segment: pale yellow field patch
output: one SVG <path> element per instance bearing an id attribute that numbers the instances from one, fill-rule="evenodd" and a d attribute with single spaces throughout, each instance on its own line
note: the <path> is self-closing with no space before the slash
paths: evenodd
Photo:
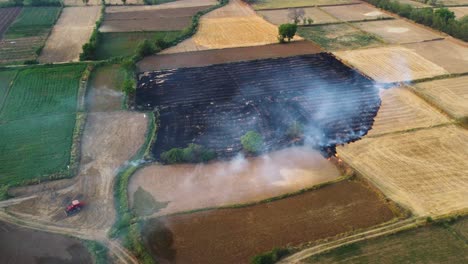
<path id="1" fill-rule="evenodd" d="M 379 137 L 369 137 L 342 147 L 336 148 L 340 157 L 379 187 L 385 195 L 397 202 L 411 209 L 415 214 L 421 216 L 430 215 L 434 216 L 468 210 L 468 130 L 452 125 L 447 127 L 429 128 L 411 132 L 390 134 Z"/>
<path id="2" fill-rule="evenodd" d="M 364 74 L 377 81 L 382 83 L 403 82 L 448 74 L 446 70 L 439 66 L 429 61 L 412 51 L 403 47 L 397 46 L 386 47 L 333 52 L 336 56 L 345 62 L 355 67 Z"/>
<path id="3" fill-rule="evenodd" d="M 279 9 L 275 10 L 260 10 L 256 12 L 268 21 L 274 24 L 278 25 L 286 23 L 290 23 L 293 21 L 288 17 L 289 9 Z M 311 7 L 307 8 L 303 8 L 305 13 L 305 17 L 313 19 L 313 24 L 321 24 L 334 22 L 338 22 L 338 19 L 337 19 L 316 7 Z M 299 23 L 301 24 L 304 22 L 302 21 Z"/>

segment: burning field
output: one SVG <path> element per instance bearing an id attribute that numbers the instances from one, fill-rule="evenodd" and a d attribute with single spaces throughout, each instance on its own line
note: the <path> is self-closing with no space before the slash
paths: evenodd
<path id="1" fill-rule="evenodd" d="M 387 202 L 383 201 L 371 188 L 358 181 L 342 181 L 303 194 L 268 203 L 263 203 L 242 208 L 214 210 L 156 218 L 148 221 L 143 231 L 148 248 L 159 263 L 248 263 L 253 256 L 270 250 L 276 247 L 296 246 L 307 242 L 334 236 L 339 234 L 373 226 L 390 220 L 395 217 Z"/>
<path id="2" fill-rule="evenodd" d="M 241 150 L 240 138 L 248 131 L 256 131 L 264 137 L 264 149 L 268 151 L 289 146 L 292 142 L 288 132 L 294 124 L 302 125 L 305 142 L 317 148 L 326 149 L 335 145 L 354 141 L 365 135 L 371 127 L 380 104 L 378 92 L 373 82 L 363 77 L 337 60 L 331 54 L 320 54 L 215 65 L 197 68 L 185 68 L 140 74 L 136 95 L 136 105 L 138 109 L 154 110 L 158 111 L 160 124 L 158 130 L 157 140 L 153 147 L 153 154 L 158 158 L 161 153 L 175 147 L 185 147 L 190 143 L 200 144 L 216 152 L 219 157 L 233 157 Z"/>
<path id="3" fill-rule="evenodd" d="M 274 152 L 260 157 L 252 158 L 237 157 L 230 161 L 217 162 L 206 164 L 190 165 L 151 165 L 140 170 L 132 177 L 129 187 L 129 196 L 134 208 L 139 215 L 151 215 L 156 212 L 156 216 L 204 208 L 245 203 L 261 200 L 293 192 L 319 184 L 337 179 L 340 175 L 337 169 L 317 152 L 305 147 L 296 147 Z M 141 204 L 146 201 L 140 198 L 143 192 L 149 192 L 153 198 L 154 202 L 150 204 Z M 164 203 L 167 207 L 150 210 L 158 204 Z"/>

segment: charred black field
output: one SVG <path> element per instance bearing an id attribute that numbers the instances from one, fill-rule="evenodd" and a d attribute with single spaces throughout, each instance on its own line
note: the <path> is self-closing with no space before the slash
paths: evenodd
<path id="1" fill-rule="evenodd" d="M 266 151 L 283 148 L 299 140 L 291 136 L 291 128 L 300 124 L 303 136 L 299 142 L 306 143 L 323 150 L 332 149 L 335 145 L 354 141 L 366 134 L 371 127 L 380 105 L 378 90 L 373 82 L 343 64 L 330 54 L 319 54 L 212 65 L 205 67 L 187 68 L 141 73 L 139 77 L 135 100 L 136 109 L 157 111 L 159 118 L 157 138 L 152 149 L 156 159 L 163 152 L 175 147 L 185 147 L 190 143 L 196 143 L 215 151 L 219 157 L 229 157 L 235 155 L 242 150 L 240 138 L 249 131 L 255 131 L 263 135 Z"/>

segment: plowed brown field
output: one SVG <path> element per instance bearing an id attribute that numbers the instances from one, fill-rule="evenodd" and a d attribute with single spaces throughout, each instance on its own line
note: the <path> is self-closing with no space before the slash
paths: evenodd
<path id="1" fill-rule="evenodd" d="M 45 45 L 38 60 L 42 63 L 77 61 L 82 50 L 82 45 L 88 42 L 94 28 L 96 22 L 100 15 L 100 6 L 89 6 L 85 7 L 70 7 L 64 8 Z"/>
<path id="2" fill-rule="evenodd" d="M 165 54 L 202 50 L 252 46 L 264 45 L 278 42 L 277 36 L 279 31 L 276 26 L 267 22 L 257 15 L 247 4 L 240 0 L 231 0 L 228 5 L 209 13 L 201 18 L 199 28 L 197 32 L 193 37 L 186 40 L 171 48 L 161 52 Z M 295 40 L 299 39 L 297 36 Z"/>
<path id="3" fill-rule="evenodd" d="M 147 245 L 155 257 L 163 263 L 171 262 L 176 263 L 248 263 L 253 256 L 270 250 L 275 247 L 285 247 L 289 245 L 296 245 L 375 225 L 392 219 L 394 215 L 386 203 L 381 200 L 378 195 L 359 182 L 353 181 L 343 181 L 313 191 L 273 202 L 260 204 L 243 208 L 215 210 L 158 218 L 149 221 L 143 231 Z"/>
<path id="4" fill-rule="evenodd" d="M 426 59 L 442 67 L 450 73 L 463 73 L 468 72 L 468 46 L 463 46 L 453 42 L 449 40 L 439 40 L 435 41 L 431 41 L 427 42 L 415 43 L 403 45 L 405 47 L 412 50 Z"/>
<path id="5" fill-rule="evenodd" d="M 468 97 L 468 77 L 466 76 L 464 77 L 454 78 L 434 81 L 421 83 L 415 85 L 417 91 L 422 94 L 425 98 L 441 108 L 452 116 L 456 118 L 460 118 L 468 116 L 468 105 L 467 101 Z"/>
<path id="6" fill-rule="evenodd" d="M 400 44 L 407 43 L 419 42 L 443 38 L 444 37 L 422 26 L 411 23 L 404 20 L 398 19 L 393 20 L 387 20 L 355 23 L 356 26 L 363 30 L 374 34 L 379 36 L 386 41 L 390 43 L 396 43 Z"/>
<path id="7" fill-rule="evenodd" d="M 149 71 L 187 67 L 200 67 L 215 64 L 253 60 L 270 58 L 285 57 L 308 54 L 314 54 L 322 51 L 320 47 L 313 43 L 308 41 L 295 41 L 286 45 L 282 44 L 275 44 L 260 46 L 209 50 L 169 54 L 159 54 L 146 57 L 137 64 L 140 71 Z"/>
<path id="8" fill-rule="evenodd" d="M 289 9 L 279 9 L 275 10 L 261 10 L 256 12 L 263 17 L 268 21 L 274 24 L 278 25 L 286 23 L 291 23 L 292 21 L 288 17 Z M 313 24 L 321 24 L 325 23 L 338 22 L 338 19 L 337 19 L 316 7 L 311 7 L 302 9 L 305 11 L 305 16 L 313 19 Z"/>
<path id="9" fill-rule="evenodd" d="M 336 148 L 341 158 L 372 181 L 390 198 L 410 208 L 417 215 L 439 215 L 461 211 L 468 209 L 468 165 L 468 131 L 452 125 L 443 127 L 425 129 L 401 134 L 392 134 L 374 138 L 366 138 L 348 145 Z"/>
<path id="10" fill-rule="evenodd" d="M 387 47 L 345 51 L 338 51 L 334 53 L 337 57 L 357 68 L 360 71 L 378 82 L 388 83 L 395 82 L 402 82 L 448 74 L 446 70 L 439 66 L 425 59 L 411 50 L 397 46 L 393 47 Z"/>
<path id="11" fill-rule="evenodd" d="M 323 10 L 335 17 L 341 20 L 346 21 L 372 20 L 373 19 L 387 18 L 391 17 L 391 16 L 383 12 L 378 9 L 366 4 L 359 4 L 357 5 L 331 6 L 322 7 Z"/>
<path id="12" fill-rule="evenodd" d="M 380 95 L 382 100 L 381 106 L 377 115 L 373 126 L 367 135 L 372 136 L 381 134 L 407 130 L 417 128 L 428 127 L 450 122 L 448 118 L 438 112 L 423 100 L 414 94 L 409 90 L 405 88 L 391 88 L 387 90 L 382 90 Z"/>
<path id="13" fill-rule="evenodd" d="M 143 168 L 133 176 L 129 185 L 129 196 L 133 205 L 134 203 L 133 195 L 140 187 L 149 193 L 158 201 L 169 202 L 168 206 L 156 213 L 157 216 L 196 209 L 251 202 L 265 199 L 300 190 L 321 183 L 337 179 L 340 175 L 337 169 L 318 152 L 303 147 L 286 149 L 256 158 L 246 159 L 239 157 L 230 161 L 196 165 L 174 165 L 168 166 L 154 165 Z"/>

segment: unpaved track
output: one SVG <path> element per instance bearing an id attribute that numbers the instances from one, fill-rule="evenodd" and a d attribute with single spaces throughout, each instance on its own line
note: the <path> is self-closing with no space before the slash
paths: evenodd
<path id="1" fill-rule="evenodd" d="M 67 180 L 73 182 L 68 188 L 50 191 L 45 186 L 45 191 L 37 194 L 36 198 L 26 200 L 18 204 L 10 206 L 6 210 L 11 214 L 21 219 L 27 219 L 48 225 L 50 229 L 57 228 L 66 232 L 74 231 L 73 235 L 89 237 L 105 238 L 108 231 L 114 222 L 115 218 L 113 186 L 118 169 L 137 152 L 144 141 L 147 127 L 147 120 L 144 114 L 127 112 L 98 113 L 89 114 L 82 140 L 82 150 L 80 172 L 74 179 Z M 82 199 L 86 205 L 80 213 L 72 217 L 66 217 L 63 210 L 72 199 Z"/>

